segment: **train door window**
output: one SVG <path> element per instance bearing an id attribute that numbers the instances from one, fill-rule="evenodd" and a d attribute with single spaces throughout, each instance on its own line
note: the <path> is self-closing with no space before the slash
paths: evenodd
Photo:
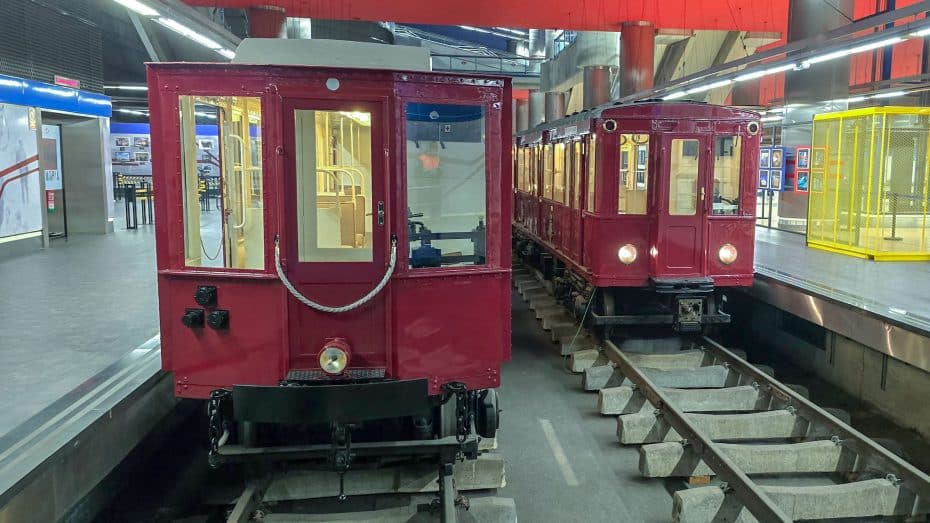
<path id="1" fill-rule="evenodd" d="M 355 112 L 308 110 L 295 110 L 298 244 L 298 258 L 300 262 L 369 262 L 373 260 L 372 239 L 372 200 L 371 114 L 367 112 Z"/>
<path id="2" fill-rule="evenodd" d="M 218 96 L 180 96 L 181 166 L 183 194 L 184 240 L 185 266 L 239 269 L 264 269 L 264 219 L 262 192 L 262 162 L 261 103 L 258 97 Z"/>
<path id="3" fill-rule="evenodd" d="M 697 210 L 697 199 L 699 151 L 699 142 L 695 139 L 673 139 L 671 145 L 668 211 L 670 215 L 695 215 Z"/>
<path id="4" fill-rule="evenodd" d="M 411 268 L 481 265 L 486 263 L 486 118 L 484 106 L 475 105 L 407 103 L 405 107 L 406 123 L 406 174 L 408 222 L 407 226 L 410 251 L 409 264 Z M 429 161 L 420 161 L 427 156 Z"/>
<path id="5" fill-rule="evenodd" d="M 596 174 L 596 135 L 591 134 L 589 139 L 587 154 L 587 192 L 586 209 L 590 212 L 595 212 L 596 208 L 595 204 Z"/>
<path id="6" fill-rule="evenodd" d="M 561 203 L 565 203 L 565 181 L 566 177 L 565 168 L 565 142 L 559 142 L 554 145 L 553 160 L 553 190 L 552 199 L 557 202 Z"/>
<path id="7" fill-rule="evenodd" d="M 553 180 L 554 176 L 553 169 L 553 152 L 551 144 L 547 144 L 542 147 L 542 152 L 543 192 L 543 196 L 548 199 L 553 199 Z"/>
<path id="8" fill-rule="evenodd" d="M 572 144 L 572 209 L 581 209 L 581 141 L 575 140 Z"/>
<path id="9" fill-rule="evenodd" d="M 647 213 L 647 205 L 649 150 L 649 134 L 620 134 L 619 139 L 619 153 L 620 163 L 618 202 L 618 213 L 642 215 Z"/>
<path id="10" fill-rule="evenodd" d="M 737 135 L 731 136 L 719 136 L 715 137 L 714 158 L 713 201 L 712 215 L 738 215 L 739 206 L 741 157 L 741 137 Z"/>

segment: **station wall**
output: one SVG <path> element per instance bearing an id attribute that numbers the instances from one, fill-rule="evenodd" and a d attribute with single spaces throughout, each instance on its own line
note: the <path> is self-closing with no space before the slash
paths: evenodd
<path id="1" fill-rule="evenodd" d="M 747 300 L 732 309 L 742 311 L 739 319 L 741 332 L 749 333 L 750 338 L 743 342 L 751 361 L 785 359 L 868 405 L 899 426 L 915 430 L 924 438 L 930 438 L 930 402 L 925 401 L 930 395 L 930 377 L 928 373 L 839 334 L 820 328 L 823 332 L 822 340 L 813 340 L 808 336 L 803 338 L 785 326 L 783 318 L 786 313 L 772 306 Z"/>

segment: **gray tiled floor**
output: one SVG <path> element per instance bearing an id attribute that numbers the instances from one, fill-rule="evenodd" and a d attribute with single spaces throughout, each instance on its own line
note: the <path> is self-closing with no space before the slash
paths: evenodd
<path id="1" fill-rule="evenodd" d="M 868 310 L 878 315 L 923 328 L 930 326 L 930 262 L 877 262 L 809 248 L 805 244 L 805 236 L 757 227 L 755 261 L 757 272 L 851 305 Z"/>
<path id="2" fill-rule="evenodd" d="M 54 240 L 49 249 L 0 262 L 0 437 L 157 333 L 157 305 L 153 226 L 142 226 L 134 231 L 124 230 L 125 224 L 118 220 L 115 233 L 106 236 L 77 235 L 65 240 Z"/>

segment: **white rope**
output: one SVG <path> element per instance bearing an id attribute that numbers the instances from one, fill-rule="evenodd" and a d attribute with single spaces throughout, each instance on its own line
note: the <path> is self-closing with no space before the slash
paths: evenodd
<path id="1" fill-rule="evenodd" d="M 385 287 L 393 273 L 395 267 L 397 243 L 396 238 L 392 238 L 391 245 L 391 251 L 389 265 L 386 272 L 380 282 L 369 292 L 364 296 L 352 303 L 338 307 L 328 306 L 312 301 L 298 291 L 285 275 L 280 262 L 280 255 L 279 240 L 277 236 L 275 238 L 275 266 L 278 276 L 290 294 L 303 304 L 318 311 L 330 313 L 340 313 L 349 311 L 357 308 L 365 304 L 373 298 Z"/>

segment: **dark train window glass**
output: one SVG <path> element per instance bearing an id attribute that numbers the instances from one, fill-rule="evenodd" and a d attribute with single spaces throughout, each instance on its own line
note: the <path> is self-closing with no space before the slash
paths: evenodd
<path id="1" fill-rule="evenodd" d="M 407 103 L 405 107 L 406 123 L 406 170 L 409 253 L 409 267 L 416 268 L 479 265 L 486 263 L 486 132 L 484 107 L 475 105 Z"/>
<path id="2" fill-rule="evenodd" d="M 736 135 L 732 136 L 719 136 L 715 138 L 714 157 L 713 202 L 712 215 L 737 215 L 739 210 L 739 202 L 741 170 L 741 136 Z"/>
<path id="3" fill-rule="evenodd" d="M 697 211 L 697 183 L 699 168 L 699 157 L 697 153 L 699 149 L 698 140 L 692 139 L 673 139 L 671 144 L 668 209 L 669 215 L 695 215 Z"/>
<path id="4" fill-rule="evenodd" d="M 230 96 L 179 96 L 181 161 L 182 165 L 185 266 L 239 269 L 264 269 L 264 216 L 262 194 L 262 162 L 261 103 L 259 98 Z"/>
<path id="5" fill-rule="evenodd" d="M 595 212 L 596 166 L 596 135 L 589 135 L 589 139 L 586 157 L 587 159 L 587 193 L 586 210 L 590 212 Z"/>
<path id="6" fill-rule="evenodd" d="M 619 139 L 619 171 L 618 214 L 642 215 L 647 213 L 648 170 L 649 148 L 649 134 L 620 134 Z"/>
<path id="7" fill-rule="evenodd" d="M 552 199 L 559 203 L 565 203 L 566 176 L 565 165 L 565 143 L 561 142 L 554 145 L 553 162 L 553 188 Z"/>

